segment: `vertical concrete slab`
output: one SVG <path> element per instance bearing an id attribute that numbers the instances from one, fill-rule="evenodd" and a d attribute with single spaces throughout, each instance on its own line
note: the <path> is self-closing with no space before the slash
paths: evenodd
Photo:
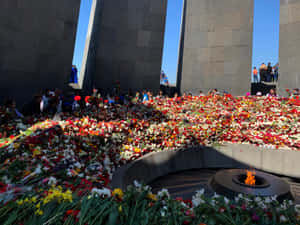
<path id="1" fill-rule="evenodd" d="M 85 45 L 89 52 L 94 52 L 88 55 L 86 60 L 88 63 L 83 75 L 92 81 L 92 86 L 99 88 L 103 91 L 111 91 L 118 81 L 122 90 L 127 91 L 128 89 L 137 90 L 147 89 L 155 91 L 159 89 L 162 54 L 164 37 L 167 0 L 101 0 L 98 4 L 93 20 L 90 21 L 90 27 L 92 30 L 92 37 L 88 41 L 90 46 Z M 82 86 L 85 87 L 85 82 L 84 80 Z M 91 88 L 89 84 L 87 88 Z"/>
<path id="2" fill-rule="evenodd" d="M 0 101 L 6 97 L 13 97 L 21 104 L 31 98 L 33 94 L 39 93 L 40 89 L 51 88 L 63 88 L 67 86 L 71 69 L 77 25 L 80 6 L 80 0 L 53 0 L 49 1 L 33 0 L 0 0 Z"/>
<path id="3" fill-rule="evenodd" d="M 253 0 L 185 0 L 182 27 L 179 66 L 177 78 L 177 85 L 181 90 L 181 92 L 191 92 L 198 95 L 199 90 L 206 92 L 211 89 L 216 88 L 221 91 L 225 90 L 235 95 L 243 95 L 250 90 L 251 78 L 252 44 L 253 18 L 253 9 L 254 5 Z"/>
<path id="4" fill-rule="evenodd" d="M 280 31 L 279 54 L 279 71 L 278 90 L 279 94 L 284 96 L 287 95 L 286 89 L 300 88 L 300 50 L 299 52 L 300 44 L 300 12 L 299 14 L 300 6 L 300 0 L 280 0 Z"/>

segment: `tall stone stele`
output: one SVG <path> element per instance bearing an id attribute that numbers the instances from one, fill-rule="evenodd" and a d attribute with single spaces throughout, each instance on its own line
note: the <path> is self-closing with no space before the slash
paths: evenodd
<path id="1" fill-rule="evenodd" d="M 279 78 L 278 89 L 279 95 L 283 96 L 287 96 L 286 88 L 291 90 L 295 88 L 300 88 L 300 25 L 300 0 L 280 0 L 280 26 L 279 61 Z"/>
<path id="2" fill-rule="evenodd" d="M 200 89 L 205 93 L 211 89 L 217 88 L 220 92 L 224 90 L 236 95 L 244 95 L 250 90 L 251 78 L 252 46 L 253 16 L 253 10 L 254 4 L 253 0 L 184 0 L 183 18 L 178 72 L 177 79 L 177 85 L 181 90 L 181 92 L 191 92 L 198 95 Z"/>
<path id="3" fill-rule="evenodd" d="M 90 90 L 94 87 L 100 88 L 103 91 L 110 91 L 119 84 L 123 91 L 131 90 L 140 90 L 144 89 L 156 91 L 159 90 L 161 64 L 165 26 L 167 0 L 94 0 L 93 3 L 84 56 L 83 61 L 83 65 L 79 83 L 82 88 L 86 90 Z"/>
<path id="4" fill-rule="evenodd" d="M 39 93 L 41 89 L 52 88 L 50 89 L 58 88 L 62 89 L 67 87 L 70 75 L 76 34 L 80 5 L 80 0 L 0 0 L 0 101 L 8 97 L 16 99 L 19 106 L 26 101 L 30 100 L 33 95 Z"/>

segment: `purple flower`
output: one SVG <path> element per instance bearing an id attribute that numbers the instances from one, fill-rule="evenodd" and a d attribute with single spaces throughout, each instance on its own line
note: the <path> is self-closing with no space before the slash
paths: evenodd
<path id="1" fill-rule="evenodd" d="M 252 216 L 252 220 L 255 221 L 259 221 L 259 216 L 254 213 Z"/>

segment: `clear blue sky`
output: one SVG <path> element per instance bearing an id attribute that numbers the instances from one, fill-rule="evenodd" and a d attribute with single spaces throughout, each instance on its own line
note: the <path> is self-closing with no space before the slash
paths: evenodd
<path id="1" fill-rule="evenodd" d="M 253 48 L 253 58 L 252 62 L 253 66 L 258 66 L 263 62 L 270 62 L 273 64 L 277 63 L 278 59 L 279 35 L 279 16 L 280 0 L 255 0 L 254 17 Z M 178 58 L 178 54 L 180 34 L 182 7 L 182 0 L 168 0 L 168 6 L 166 27 L 164 51 L 163 54 L 162 69 L 165 71 L 169 78 L 170 83 L 176 83 L 176 79 Z M 73 62 L 78 68 L 80 72 L 82 59 L 89 19 L 92 2 L 92 0 L 82 0 L 81 5 L 79 21 L 74 55 Z"/>

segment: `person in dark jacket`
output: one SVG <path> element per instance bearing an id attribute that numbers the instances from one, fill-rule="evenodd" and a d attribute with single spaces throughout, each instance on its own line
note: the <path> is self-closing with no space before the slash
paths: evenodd
<path id="1" fill-rule="evenodd" d="M 267 78 L 266 76 L 267 80 L 265 81 L 270 82 L 271 82 L 272 74 L 272 67 L 270 62 L 268 63 L 267 72 Z"/>
<path id="2" fill-rule="evenodd" d="M 260 79 L 262 81 L 266 81 L 266 76 L 267 66 L 263 63 L 262 63 L 259 69 Z"/>
<path id="3" fill-rule="evenodd" d="M 72 65 L 72 68 L 70 80 L 69 82 L 72 83 L 78 83 L 78 79 L 77 75 L 78 71 L 75 65 Z"/>

